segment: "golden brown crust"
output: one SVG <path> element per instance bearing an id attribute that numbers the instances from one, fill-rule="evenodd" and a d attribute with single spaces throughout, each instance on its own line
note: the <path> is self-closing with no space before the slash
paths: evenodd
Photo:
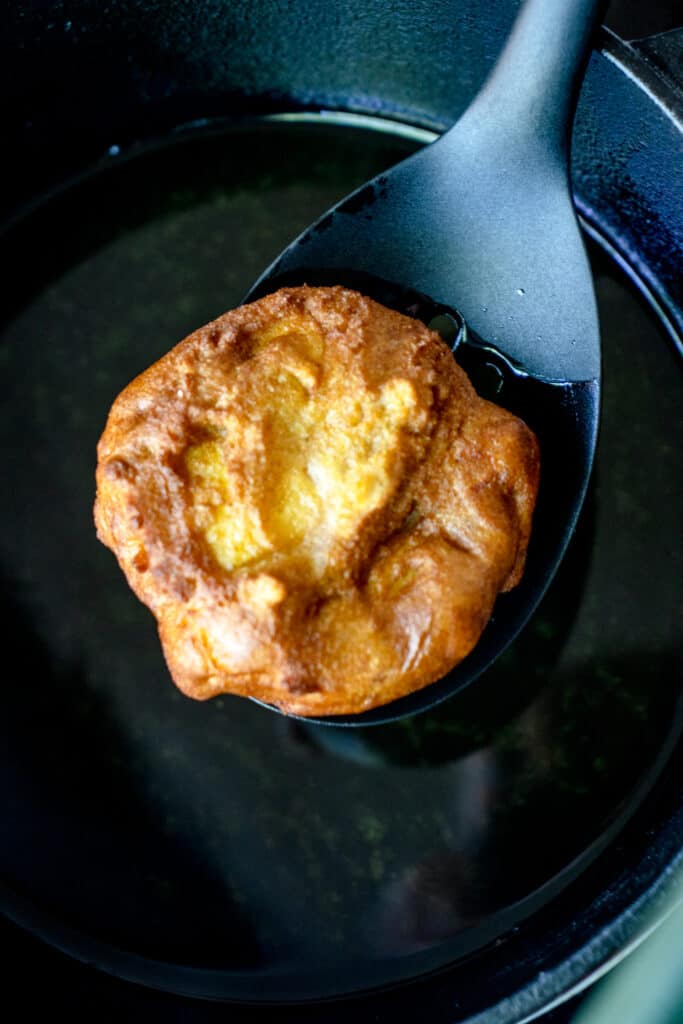
<path id="1" fill-rule="evenodd" d="M 229 692 L 257 698 L 303 716 L 355 713 L 389 702 L 439 678 L 471 650 L 489 618 L 497 594 L 517 584 L 523 570 L 539 476 L 539 450 L 532 431 L 508 412 L 479 398 L 438 334 L 345 288 L 288 288 L 228 313 L 189 336 L 133 382 L 116 398 L 98 447 L 96 522 L 99 538 L 114 551 L 133 590 L 157 617 L 162 645 L 173 679 L 182 691 L 198 700 Z"/>

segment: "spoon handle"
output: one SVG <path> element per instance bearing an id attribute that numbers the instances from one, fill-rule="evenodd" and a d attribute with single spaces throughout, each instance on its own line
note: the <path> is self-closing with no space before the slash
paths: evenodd
<path id="1" fill-rule="evenodd" d="M 467 113 L 478 120 L 485 118 L 492 129 L 516 130 L 541 141 L 546 152 L 553 151 L 556 156 L 566 157 L 575 103 L 585 64 L 588 60 L 593 34 L 608 5 L 608 0 L 525 0 L 496 65 Z"/>

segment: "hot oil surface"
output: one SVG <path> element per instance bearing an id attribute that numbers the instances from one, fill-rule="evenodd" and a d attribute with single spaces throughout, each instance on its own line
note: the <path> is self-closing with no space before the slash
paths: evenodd
<path id="1" fill-rule="evenodd" d="M 13 828 L 0 850 L 1 876 L 38 906 L 89 936 L 142 956 L 219 970 L 221 992 L 271 998 L 282 988 L 304 995 L 350 990 L 435 967 L 504 933 L 511 923 L 503 910 L 518 899 L 534 907 L 534 894 L 604 834 L 648 778 L 669 738 L 676 705 L 683 507 L 680 366 L 650 310 L 605 256 L 592 252 L 603 327 L 605 389 L 601 440 L 591 495 L 570 554 L 540 609 L 517 643 L 477 686 L 421 717 L 352 734 L 286 720 L 238 698 L 196 704 L 176 693 L 162 661 L 153 620 L 130 593 L 110 553 L 97 543 L 92 523 L 95 447 L 112 399 L 125 384 L 186 334 L 236 304 L 269 260 L 303 227 L 341 196 L 409 152 L 408 141 L 341 127 L 267 125 L 179 143 L 93 176 L 17 225 L 2 241 L 7 271 L 0 352 L 7 396 L 1 411 L 5 481 L 0 548 L 8 667 L 3 732 L 3 783 Z M 293 484 L 299 439 L 281 483 L 297 505 L 287 523 L 268 523 L 298 545 L 320 513 Z M 211 449 L 190 456 L 199 479 L 217 472 Z M 238 558 L 261 541 L 233 536 L 223 557 Z M 293 429 L 284 401 L 281 431 Z"/>

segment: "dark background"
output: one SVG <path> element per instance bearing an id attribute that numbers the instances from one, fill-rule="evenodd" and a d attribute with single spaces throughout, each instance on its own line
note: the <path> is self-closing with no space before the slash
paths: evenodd
<path id="1" fill-rule="evenodd" d="M 628 0 L 611 0 L 605 22 L 609 27 L 623 38 L 628 40 L 642 37 L 653 33 L 666 31 L 683 25 L 683 8 L 678 0 Z"/>
<path id="2" fill-rule="evenodd" d="M 6 1007 L 21 1006 L 23 1018 L 30 1020 L 40 1012 L 64 1013 L 68 1019 L 77 1021 L 95 1018 L 100 1022 L 130 1020 L 164 1021 L 168 1024 L 211 1024 L 215 1021 L 239 1020 L 239 1012 L 223 1005 L 200 1003 L 138 987 L 104 975 L 57 952 L 5 920 L 0 919 L 0 942 L 2 951 L 4 1000 Z M 624 39 L 631 40 L 683 26 L 683 6 L 679 0 L 613 0 L 605 20 L 607 25 Z M 580 996 L 543 1017 L 545 1024 L 567 1024 L 586 996 Z M 265 1019 L 276 1015 L 264 1008 L 258 1019 Z M 51 5 L 45 3 L 46 17 Z M 63 4 L 52 4 L 53 8 L 61 8 Z M 359 1019 L 355 1007 L 352 1014 Z"/>

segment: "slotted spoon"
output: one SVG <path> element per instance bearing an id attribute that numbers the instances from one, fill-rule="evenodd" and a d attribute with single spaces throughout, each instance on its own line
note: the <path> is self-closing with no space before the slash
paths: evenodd
<path id="1" fill-rule="evenodd" d="M 443 325 L 444 311 L 458 311 L 464 318 L 465 328 L 453 312 L 458 357 L 482 391 L 522 416 L 538 435 L 542 456 L 542 481 L 524 579 L 513 591 L 498 598 L 492 618 L 473 652 L 443 679 L 377 710 L 316 720 L 338 725 L 362 725 L 386 722 L 432 707 L 478 677 L 509 644 L 536 608 L 568 546 L 585 496 L 597 438 L 600 380 L 600 338 L 592 278 L 573 204 L 569 171 L 569 145 L 575 105 L 594 31 L 605 4 L 600 0 L 525 0 L 497 64 L 479 93 L 457 123 L 436 141 L 354 192 L 305 231 L 276 259 L 247 295 L 248 302 L 285 284 L 341 284 L 354 287 L 388 305 Z"/>

